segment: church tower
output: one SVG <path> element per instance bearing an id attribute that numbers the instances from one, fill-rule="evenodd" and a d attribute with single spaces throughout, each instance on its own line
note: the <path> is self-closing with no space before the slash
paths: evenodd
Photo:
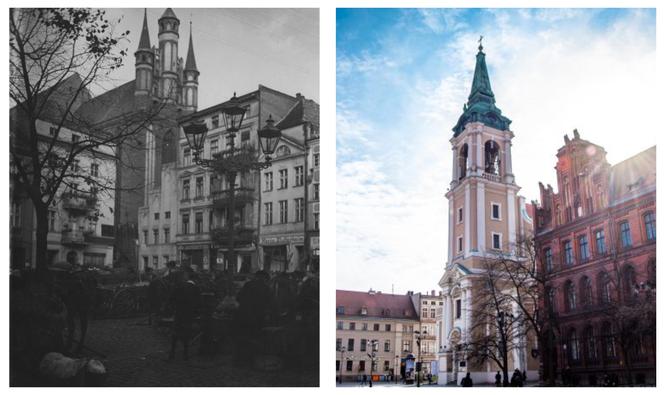
<path id="1" fill-rule="evenodd" d="M 158 21 L 159 27 L 159 32 L 158 37 L 159 43 L 160 65 L 161 74 L 160 81 L 159 96 L 172 102 L 176 102 L 179 94 L 178 77 L 179 68 L 178 47 L 179 33 L 178 33 L 180 21 L 176 16 L 171 8 L 167 8 Z"/>
<path id="2" fill-rule="evenodd" d="M 443 306 L 437 328 L 440 341 L 439 363 L 441 372 L 448 371 L 448 381 L 460 381 L 468 371 L 475 382 L 492 382 L 497 369 L 489 364 L 479 367 L 466 360 L 466 355 L 461 346 L 471 341 L 471 331 L 473 327 L 473 292 L 481 281 L 483 269 L 488 259 L 496 259 L 503 256 L 514 257 L 516 245 L 521 238 L 532 231 L 532 221 L 527 211 L 525 198 L 517 195 L 520 187 L 516 185 L 512 167 L 511 145 L 514 134 L 510 129 L 511 120 L 504 116 L 498 107 L 491 86 L 483 47 L 480 42 L 470 94 L 457 123 L 453 128 L 453 136 L 450 140 L 453 153 L 453 176 L 446 197 L 449 203 L 448 219 L 449 223 L 448 255 L 443 276 L 439 282 L 444 297 Z M 511 359 L 520 361 L 510 367 L 524 369 L 526 363 L 523 355 L 516 355 Z"/>
<path id="3" fill-rule="evenodd" d="M 193 45 L 193 40 L 191 22 L 190 23 L 190 30 L 189 45 L 183 75 L 184 79 L 183 84 L 183 98 L 182 102 L 185 109 L 195 111 L 197 107 L 198 79 L 199 73 L 197 69 Z"/>
<path id="4" fill-rule="evenodd" d="M 154 53 L 151 48 L 147 19 L 147 12 L 145 9 L 142 31 L 138 47 L 135 53 L 135 67 L 136 71 L 135 86 L 135 96 L 146 96 L 150 94 L 152 90 L 152 82 L 154 63 Z"/>

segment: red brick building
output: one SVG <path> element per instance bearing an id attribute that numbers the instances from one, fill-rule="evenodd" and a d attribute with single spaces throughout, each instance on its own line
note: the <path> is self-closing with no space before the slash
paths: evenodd
<path id="1" fill-rule="evenodd" d="M 543 274 L 547 273 L 542 299 L 551 312 L 549 326 L 555 337 L 554 361 L 559 380 L 576 385 L 599 385 L 608 375 L 622 383 L 655 384 L 655 296 L 656 240 L 656 150 L 654 146 L 613 166 L 606 161 L 606 152 L 602 147 L 580 138 L 576 129 L 572 140 L 565 135 L 565 144 L 557 153 L 557 193 L 549 184 L 545 187 L 540 183 L 541 202 L 536 208 L 535 242 Z"/>

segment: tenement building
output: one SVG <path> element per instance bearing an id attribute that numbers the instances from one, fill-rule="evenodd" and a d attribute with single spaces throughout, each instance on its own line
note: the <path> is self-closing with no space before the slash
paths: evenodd
<path id="1" fill-rule="evenodd" d="M 422 372 L 425 374 L 433 373 L 438 374 L 438 358 L 439 342 L 437 324 L 437 317 L 442 313 L 443 299 L 442 292 L 436 293 L 433 289 L 430 293 L 410 293 L 413 305 L 420 319 L 420 334 L 417 336 L 420 343 L 415 350 L 417 359 L 422 362 Z"/>
<path id="2" fill-rule="evenodd" d="M 558 372 L 558 378 L 573 384 L 598 385 L 608 377 L 623 384 L 655 384 L 655 309 L 656 233 L 656 150 L 654 146 L 615 165 L 607 163 L 605 150 L 600 146 L 581 138 L 575 129 L 572 139 L 565 136 L 563 146 L 557 151 L 557 193 L 549 184 L 545 187 L 540 183 L 541 200 L 536 210 L 536 242 L 542 271 L 548 274 L 542 297 L 552 314 L 548 327 L 550 331 L 551 367 L 547 371 Z"/>
<path id="3" fill-rule="evenodd" d="M 416 333 L 420 331 L 420 319 L 413 305 L 412 293 L 405 295 L 387 294 L 375 291 L 363 292 L 336 290 L 336 297 L 336 367 L 337 375 L 344 381 L 356 381 L 364 375 L 371 376 L 374 381 L 401 378 L 405 376 L 413 377 L 413 373 L 405 371 L 407 366 L 413 370 L 413 365 L 405 362 L 414 361 L 417 350 Z"/>
<path id="4" fill-rule="evenodd" d="M 73 74 L 42 94 L 47 97 L 36 123 L 37 144 L 40 154 L 40 160 L 48 155 L 42 177 L 49 182 L 53 182 L 57 174 L 64 174 L 63 181 L 48 209 L 47 265 L 63 262 L 90 265 L 99 267 L 112 265 L 114 252 L 114 221 L 116 160 L 113 149 L 105 144 L 79 153 L 65 171 L 59 158 L 65 158 L 69 150 L 93 137 L 91 129 L 83 128 L 70 116 L 84 102 L 90 99 L 90 93 L 82 84 L 81 76 Z M 14 270 L 29 267 L 35 268 L 36 262 L 36 246 L 35 237 L 37 226 L 35 209 L 27 193 L 14 180 L 16 169 L 14 158 L 20 160 L 30 157 L 29 140 L 30 133 L 27 119 L 20 104 L 10 109 L 10 130 L 12 155 L 10 185 L 10 234 L 11 266 Z"/>
<path id="5" fill-rule="evenodd" d="M 456 126 L 451 140 L 453 156 L 453 178 L 446 194 L 449 204 L 449 228 L 448 255 L 443 275 L 439 282 L 443 297 L 442 315 L 438 319 L 438 335 L 441 340 L 438 354 L 440 378 L 437 383 L 459 382 L 469 372 L 475 383 L 493 382 L 497 367 L 491 359 L 471 358 L 472 352 L 480 349 L 484 343 L 476 336 L 486 336 L 485 323 L 492 310 L 489 306 L 480 304 L 477 300 L 485 288 L 487 268 L 500 259 L 523 259 L 518 254 L 517 244 L 532 232 L 532 222 L 525 199 L 517 194 L 521 188 L 516 184 L 512 166 L 511 147 L 514 134 L 510 129 L 510 121 L 497 106 L 491 87 L 483 49 L 479 46 L 470 95 Z M 538 362 L 531 356 L 533 345 L 524 338 L 512 339 L 508 354 L 509 371 L 515 370 L 525 371 L 530 379 L 537 377 Z M 516 306 L 497 306 L 502 310 L 516 313 Z M 483 321 L 475 320 L 483 313 Z"/>

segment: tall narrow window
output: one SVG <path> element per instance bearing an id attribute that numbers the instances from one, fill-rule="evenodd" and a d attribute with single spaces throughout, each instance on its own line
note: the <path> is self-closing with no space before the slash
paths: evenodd
<path id="1" fill-rule="evenodd" d="M 203 214 L 202 212 L 198 212 L 196 213 L 195 214 L 195 233 L 199 234 L 203 232 Z"/>
<path id="2" fill-rule="evenodd" d="M 55 223 L 56 211 L 49 210 L 49 230 L 50 232 L 54 232 L 55 230 Z"/>
<path id="3" fill-rule="evenodd" d="M 184 234 L 188 234 L 189 232 L 189 214 L 182 214 L 182 233 Z"/>
<path id="4" fill-rule="evenodd" d="M 267 225 L 272 225 L 273 221 L 273 216 L 272 211 L 273 207 L 272 206 L 272 202 L 267 202 L 269 203 L 264 203 L 264 211 L 265 215 L 264 224 Z"/>
<path id="5" fill-rule="evenodd" d="M 281 169 L 283 170 L 279 170 L 280 182 L 280 189 L 283 189 L 288 187 L 288 169 Z"/>
<path id="6" fill-rule="evenodd" d="M 463 207 L 459 207 L 457 213 L 457 223 L 462 223 L 463 221 Z"/>
<path id="7" fill-rule="evenodd" d="M 304 185 L 304 173 L 303 166 L 296 166 L 295 169 L 295 184 L 296 186 L 300 186 Z"/>
<path id="8" fill-rule="evenodd" d="M 164 228 L 164 243 L 170 243 L 170 229 L 168 228 Z"/>
<path id="9" fill-rule="evenodd" d="M 468 162 L 468 144 L 463 144 L 458 153 L 458 165 L 457 163 L 458 168 L 459 180 L 460 180 L 466 177 Z"/>
<path id="10" fill-rule="evenodd" d="M 485 159 L 485 172 L 489 174 L 498 175 L 500 174 L 500 149 L 498 145 L 495 141 L 491 140 L 485 143 L 484 157 Z"/>
<path id="11" fill-rule="evenodd" d="M 159 244 L 159 229 L 153 229 L 153 243 L 155 244 Z"/>
<path id="12" fill-rule="evenodd" d="M 600 229 L 596 231 L 595 232 L 596 251 L 598 255 L 604 255 L 606 252 L 606 248 L 605 237 L 603 229 Z"/>
<path id="13" fill-rule="evenodd" d="M 190 181 L 191 180 L 185 179 L 187 180 L 183 180 L 182 197 L 182 199 L 189 199 Z"/>
<path id="14" fill-rule="evenodd" d="M 568 240 L 564 242 L 565 263 L 565 264 L 569 266 L 573 265 L 574 261 L 573 256 L 573 251 L 572 242 Z"/>
<path id="15" fill-rule="evenodd" d="M 599 287 L 600 301 L 604 304 L 608 304 L 612 302 L 612 296 L 611 281 L 607 273 L 604 272 L 599 275 Z"/>
<path id="16" fill-rule="evenodd" d="M 581 280 L 580 284 L 581 286 L 581 302 L 584 307 L 588 307 L 592 305 L 592 283 L 589 277 L 585 276 Z"/>
<path id="17" fill-rule="evenodd" d="M 588 326 L 584 331 L 583 337 L 586 349 L 586 359 L 589 361 L 596 361 L 598 357 L 597 346 L 597 341 L 592 326 Z"/>
<path id="18" fill-rule="evenodd" d="M 92 177 L 98 177 L 99 175 L 99 164 L 95 163 L 92 163 L 91 166 L 91 170 L 90 172 Z"/>
<path id="19" fill-rule="evenodd" d="M 264 174 L 264 191 L 272 191 L 273 189 L 273 173 L 271 172 L 267 172 L 265 173 Z"/>
<path id="20" fill-rule="evenodd" d="M 219 140 L 217 139 L 213 139 L 210 143 L 210 156 L 212 157 L 216 154 L 218 153 L 219 147 Z"/>
<path id="21" fill-rule="evenodd" d="M 621 243 L 623 248 L 627 248 L 631 247 L 632 243 L 632 242 L 629 223 L 628 221 L 623 221 L 625 222 L 620 223 L 620 229 Z"/>
<path id="22" fill-rule="evenodd" d="M 646 235 L 647 240 L 655 240 L 656 236 L 656 219 L 654 213 L 650 212 L 644 216 Z"/>
<path id="23" fill-rule="evenodd" d="M 456 319 L 460 319 L 461 317 L 461 300 L 459 299 L 457 299 L 455 303 L 456 303 L 455 315 Z"/>
<path id="24" fill-rule="evenodd" d="M 546 248 L 544 251 L 544 256 L 545 268 L 547 272 L 549 272 L 553 271 L 553 259 L 552 252 L 551 248 Z"/>
<path id="25" fill-rule="evenodd" d="M 204 178 L 202 177 L 197 177 L 196 180 L 196 184 L 195 197 L 197 198 L 201 198 L 203 195 L 203 188 Z"/>
<path id="26" fill-rule="evenodd" d="M 569 357 L 571 361 L 578 361 L 579 359 L 579 340 L 575 329 L 573 328 L 572 328 L 569 333 L 569 337 L 568 341 L 569 345 Z"/>
<path id="27" fill-rule="evenodd" d="M 302 198 L 297 198 L 296 197 L 295 202 L 296 222 L 300 222 L 304 221 L 304 199 Z"/>
<path id="28" fill-rule="evenodd" d="M 287 223 L 288 221 L 288 201 L 286 200 L 281 200 L 280 202 L 279 200 L 280 212 L 280 223 Z"/>
<path id="29" fill-rule="evenodd" d="M 188 148 L 184 148 L 183 153 L 183 161 L 182 165 L 184 166 L 188 166 L 191 165 L 191 150 Z"/>
<path id="30" fill-rule="evenodd" d="M 568 280 L 565 285 L 566 310 L 569 312 L 576 310 L 577 300 L 576 289 L 574 284 L 569 280 Z"/>
<path id="31" fill-rule="evenodd" d="M 590 255 L 589 253 L 588 240 L 586 235 L 583 235 L 579 237 L 580 258 L 582 262 L 584 262 L 588 260 Z"/>

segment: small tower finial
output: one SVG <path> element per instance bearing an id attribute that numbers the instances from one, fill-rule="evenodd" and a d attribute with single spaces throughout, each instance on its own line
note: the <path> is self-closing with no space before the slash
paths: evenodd
<path id="1" fill-rule="evenodd" d="M 483 49 L 482 43 L 483 37 L 481 34 L 480 37 L 478 41 L 479 45 L 478 49 L 481 53 Z"/>

